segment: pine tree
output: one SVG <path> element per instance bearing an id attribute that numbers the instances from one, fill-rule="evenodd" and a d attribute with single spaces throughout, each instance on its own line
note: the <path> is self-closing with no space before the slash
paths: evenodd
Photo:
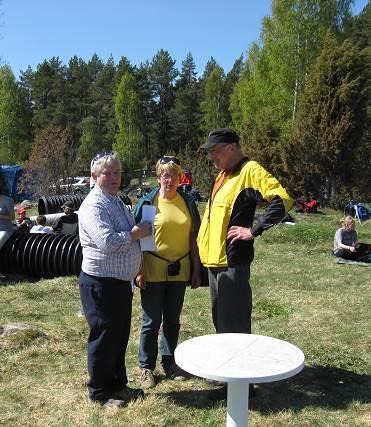
<path id="1" fill-rule="evenodd" d="M 96 120 L 97 124 L 98 133 L 101 140 L 102 147 L 106 149 L 111 149 L 113 144 L 116 127 L 114 108 L 115 78 L 116 69 L 112 57 L 109 58 L 106 64 L 102 64 L 94 55 L 90 63 L 91 70 L 95 69 L 94 74 L 95 79 L 93 81 L 90 87 L 89 94 L 89 115 L 93 116 Z"/>
<path id="2" fill-rule="evenodd" d="M 53 57 L 49 60 L 45 60 L 38 65 L 33 77 L 33 85 L 32 92 L 34 108 L 33 124 L 36 132 L 43 128 L 50 126 L 66 127 L 67 121 L 64 110 L 65 88 L 65 81 L 66 69 L 58 57 Z"/>
<path id="3" fill-rule="evenodd" d="M 354 173 L 352 177 L 360 177 L 353 186 L 351 193 L 353 199 L 370 200 L 370 195 L 369 184 L 371 181 L 371 170 L 370 166 L 371 162 L 371 52 L 370 48 L 371 42 L 371 34 L 370 30 L 371 24 L 371 4 L 369 1 L 365 7 L 358 16 L 354 17 L 351 23 L 351 27 L 349 31 L 352 42 L 356 45 L 360 52 L 360 58 L 364 64 L 363 70 L 366 75 L 364 90 L 366 94 L 367 102 L 367 117 L 364 124 L 364 131 L 359 145 L 355 152 L 356 163 L 358 168 Z"/>
<path id="4" fill-rule="evenodd" d="M 234 63 L 232 69 L 227 73 L 225 81 L 225 95 L 228 106 L 228 110 L 226 112 L 228 119 L 229 126 L 232 126 L 232 118 L 229 110 L 229 106 L 231 102 L 231 97 L 235 86 L 238 82 L 242 74 L 243 70 L 243 56 L 241 55 Z"/>
<path id="5" fill-rule="evenodd" d="M 169 120 L 169 112 L 173 106 L 175 97 L 174 92 L 174 81 L 178 74 L 178 70 L 174 67 L 175 62 L 171 57 L 168 51 L 161 49 L 156 54 L 152 60 L 149 69 L 149 78 L 151 86 L 152 96 L 153 101 L 151 111 L 152 120 L 151 131 L 151 143 L 158 157 L 174 148 L 171 140 L 171 136 Z"/>
<path id="6" fill-rule="evenodd" d="M 354 182 L 365 179 L 357 173 L 359 165 L 356 155 L 362 144 L 362 137 L 366 122 L 368 96 L 366 86 L 368 72 L 358 46 L 353 43 L 351 39 L 346 40 L 339 47 L 333 35 L 328 34 L 324 48 L 317 60 L 304 92 L 298 117 L 290 146 L 287 152 L 287 165 L 291 173 L 291 188 L 315 192 L 331 203 L 341 189 L 349 189 Z"/>
<path id="7" fill-rule="evenodd" d="M 180 150 L 184 150 L 187 145 L 194 148 L 198 147 L 200 136 L 200 101 L 199 86 L 197 80 L 196 65 L 190 52 L 182 63 L 182 69 L 176 84 L 175 101 L 174 106 L 169 113 L 169 120 L 172 132 L 173 149 L 177 154 Z"/>
<path id="8" fill-rule="evenodd" d="M 136 68 L 136 67 L 132 65 L 128 59 L 124 56 L 123 55 L 120 59 L 118 64 L 116 68 L 115 79 L 115 88 L 119 85 L 124 74 L 127 73 L 135 74 Z"/>

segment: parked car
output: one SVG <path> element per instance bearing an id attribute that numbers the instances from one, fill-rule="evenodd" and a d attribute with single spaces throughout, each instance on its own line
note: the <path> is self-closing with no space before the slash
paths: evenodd
<path id="1" fill-rule="evenodd" d="M 78 194 L 83 194 L 89 192 L 90 184 L 90 177 L 68 177 L 64 179 L 60 179 L 57 185 L 57 192 L 63 193 Z"/>

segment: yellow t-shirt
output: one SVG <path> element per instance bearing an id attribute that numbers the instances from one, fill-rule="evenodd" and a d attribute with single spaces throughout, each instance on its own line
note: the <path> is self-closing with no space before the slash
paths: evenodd
<path id="1" fill-rule="evenodd" d="M 154 222 L 155 240 L 158 250 L 158 255 L 169 260 L 174 261 L 182 257 L 190 251 L 191 217 L 185 202 L 181 196 L 177 193 L 175 198 L 171 200 L 161 198 L 157 195 L 153 203 L 156 208 L 156 213 Z M 181 267 L 178 275 L 174 276 L 168 276 L 167 272 L 168 262 L 158 258 L 144 251 L 144 276 L 146 281 L 151 282 L 161 282 L 165 281 L 184 282 L 189 282 L 190 278 L 190 259 L 189 255 L 180 260 Z"/>

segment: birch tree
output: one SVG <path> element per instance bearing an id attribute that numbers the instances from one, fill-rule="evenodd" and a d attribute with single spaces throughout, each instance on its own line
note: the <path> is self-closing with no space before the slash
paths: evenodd
<path id="1" fill-rule="evenodd" d="M 115 101 L 115 115 L 119 129 L 116 135 L 113 147 L 120 155 L 121 159 L 126 166 L 133 168 L 138 162 L 142 152 L 142 148 L 144 141 L 143 135 L 141 131 L 141 124 L 140 119 L 141 115 L 140 108 L 140 100 L 135 77 L 129 73 L 125 73 L 122 78 L 117 90 Z"/>
<path id="2" fill-rule="evenodd" d="M 31 145 L 31 136 L 30 129 L 31 113 L 27 105 L 26 96 L 16 82 L 13 73 L 8 65 L 0 67 L 0 157 L 2 162 L 13 162 L 15 163 L 24 161 L 28 156 Z"/>
<path id="3" fill-rule="evenodd" d="M 232 116 L 236 127 L 243 128 L 245 123 L 254 123 L 259 110 L 269 107 L 275 111 L 281 123 L 281 128 L 284 135 L 288 136 L 298 109 L 298 101 L 308 78 L 312 66 L 323 46 L 324 37 L 329 29 L 337 38 L 341 38 L 343 28 L 349 17 L 351 0 L 272 0 L 272 16 L 264 18 L 260 41 L 251 46 L 246 66 L 250 72 L 236 88 L 233 100 Z"/>
<path id="4" fill-rule="evenodd" d="M 212 129 L 220 127 L 227 127 L 229 123 L 228 122 L 227 108 L 228 104 L 225 94 L 225 76 L 223 68 L 218 65 L 216 65 L 207 78 L 204 89 L 203 101 L 201 103 L 201 109 L 203 113 L 203 122 L 202 126 L 205 134 L 208 134 Z"/>

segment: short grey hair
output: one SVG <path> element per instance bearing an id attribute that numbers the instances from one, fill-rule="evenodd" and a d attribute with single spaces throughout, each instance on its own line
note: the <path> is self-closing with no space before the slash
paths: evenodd
<path id="1" fill-rule="evenodd" d="M 97 160 L 92 159 L 91 166 L 91 173 L 97 175 L 98 175 L 102 172 L 104 168 L 110 165 L 114 162 L 117 161 L 120 166 L 120 170 L 122 167 L 121 162 L 119 158 L 119 156 L 117 152 L 113 152 L 111 153 L 105 154 Z"/>

